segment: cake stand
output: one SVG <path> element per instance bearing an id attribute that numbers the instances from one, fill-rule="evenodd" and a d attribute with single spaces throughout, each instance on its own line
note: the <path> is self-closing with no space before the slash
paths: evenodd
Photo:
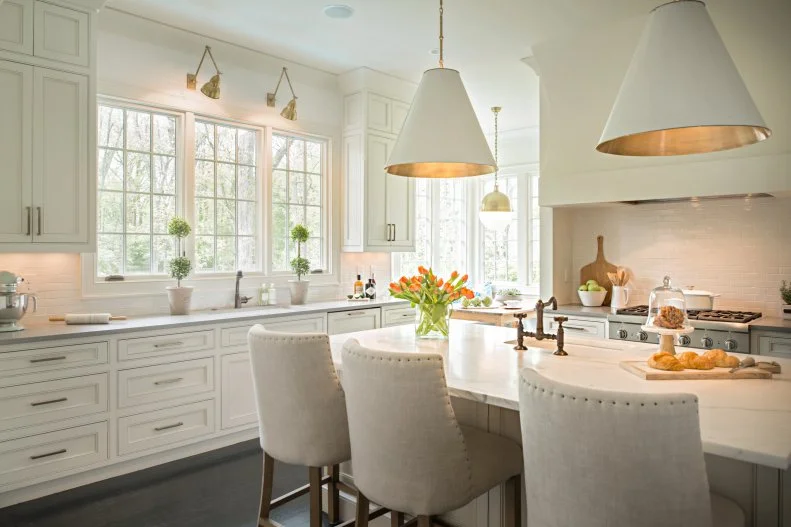
<path id="1" fill-rule="evenodd" d="M 644 325 L 640 328 L 646 332 L 660 334 L 659 345 L 660 345 L 659 352 L 667 352 L 675 356 L 675 338 L 679 335 L 689 334 L 694 332 L 694 327 L 688 326 L 677 329 L 671 329 L 648 325 Z"/>

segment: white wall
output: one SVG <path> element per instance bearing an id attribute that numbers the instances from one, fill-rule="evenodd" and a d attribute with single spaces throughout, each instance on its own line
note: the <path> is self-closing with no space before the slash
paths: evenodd
<path id="1" fill-rule="evenodd" d="M 663 276 L 670 275 L 677 287 L 693 286 L 723 295 L 714 303 L 717 309 L 759 310 L 766 316 L 779 316 L 781 300 L 778 290 L 782 279 L 791 281 L 791 198 L 780 199 L 726 200 L 644 205 L 622 205 L 564 209 L 571 217 L 570 247 L 573 281 L 565 287 L 565 294 L 571 294 L 578 284 L 580 268 L 595 259 L 597 234 L 605 236 L 605 256 L 611 263 L 628 268 L 634 276 L 629 286 L 631 290 L 631 304 L 646 304 L 651 289 L 661 284 Z"/>
<path id="2" fill-rule="evenodd" d="M 540 71 L 541 103 L 541 203 L 548 206 L 666 197 L 764 192 L 791 191 L 791 77 L 791 32 L 787 29 L 791 14 L 791 3 L 786 0 L 718 0 L 709 2 L 709 12 L 767 124 L 773 131 L 773 137 L 763 143 L 726 152 L 665 158 L 635 158 L 600 154 L 595 149 L 648 15 L 648 5 L 644 15 L 609 21 L 557 40 L 549 40 L 533 47 Z"/>

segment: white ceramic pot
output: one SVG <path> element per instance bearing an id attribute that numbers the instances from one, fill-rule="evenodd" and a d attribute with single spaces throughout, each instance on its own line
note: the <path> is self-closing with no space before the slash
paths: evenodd
<path id="1" fill-rule="evenodd" d="M 708 311 L 713 310 L 714 303 L 714 299 L 721 295 L 710 293 L 712 292 L 691 288 L 682 290 L 685 299 L 686 309 L 689 310 L 695 310 Z"/>
<path id="2" fill-rule="evenodd" d="M 787 320 L 791 320 L 791 304 L 785 304 L 781 306 L 782 314 L 782 318 Z"/>
<path id="3" fill-rule="evenodd" d="M 590 292 L 590 291 L 577 291 L 580 299 L 583 306 L 590 307 L 598 307 L 603 304 L 608 292 L 607 290 Z"/>
<path id="4" fill-rule="evenodd" d="M 309 280 L 289 280 L 291 304 L 296 305 L 300 305 L 306 303 L 309 285 Z"/>
<path id="5" fill-rule="evenodd" d="M 611 303 L 611 308 L 616 309 L 623 308 L 628 306 L 629 296 L 629 291 L 626 287 L 622 286 L 613 286 L 612 292 Z"/>
<path id="6" fill-rule="evenodd" d="M 186 315 L 190 313 L 191 299 L 194 288 L 190 286 L 181 287 L 169 286 L 167 290 L 171 315 Z"/>

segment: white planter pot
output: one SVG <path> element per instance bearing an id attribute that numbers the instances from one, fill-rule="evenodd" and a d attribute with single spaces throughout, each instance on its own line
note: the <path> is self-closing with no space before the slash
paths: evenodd
<path id="1" fill-rule="evenodd" d="M 782 318 L 787 320 L 791 320 L 791 304 L 785 304 L 781 306 Z"/>
<path id="2" fill-rule="evenodd" d="M 289 280 L 290 291 L 291 299 L 291 304 L 296 305 L 300 305 L 305 303 L 307 298 L 309 284 L 309 280 Z"/>
<path id="3" fill-rule="evenodd" d="M 191 299 L 194 288 L 190 286 L 182 287 L 168 286 L 167 290 L 171 315 L 187 315 L 190 311 Z"/>

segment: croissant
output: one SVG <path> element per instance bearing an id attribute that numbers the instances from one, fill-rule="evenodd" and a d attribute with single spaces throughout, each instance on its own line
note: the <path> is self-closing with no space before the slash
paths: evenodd
<path id="1" fill-rule="evenodd" d="M 710 358 L 698 355 L 697 353 L 689 351 L 691 352 L 685 352 L 678 356 L 679 361 L 685 369 L 709 370 L 715 367 L 714 361 Z"/>
<path id="2" fill-rule="evenodd" d="M 729 356 L 723 349 L 713 349 L 704 353 L 703 357 L 707 358 L 713 361 L 715 367 L 730 368 L 737 367 L 740 363 L 739 359 L 733 356 Z"/>
<path id="3" fill-rule="evenodd" d="M 651 356 L 648 361 L 649 367 L 660 370 L 669 371 L 680 371 L 684 370 L 684 366 L 680 362 L 675 356 L 667 352 L 659 352 Z"/>

